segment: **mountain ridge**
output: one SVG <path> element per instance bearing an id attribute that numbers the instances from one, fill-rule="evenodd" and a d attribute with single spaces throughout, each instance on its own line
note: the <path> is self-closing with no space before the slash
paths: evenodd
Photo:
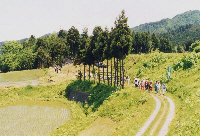
<path id="1" fill-rule="evenodd" d="M 170 18 L 166 18 L 159 21 L 146 23 L 135 27 L 131 28 L 131 30 L 138 31 L 150 31 L 150 33 L 161 33 L 166 32 L 170 30 L 173 30 L 181 26 L 189 24 L 196 24 L 200 25 L 200 11 L 198 10 L 191 10 L 180 14 L 178 14 L 171 19 Z"/>

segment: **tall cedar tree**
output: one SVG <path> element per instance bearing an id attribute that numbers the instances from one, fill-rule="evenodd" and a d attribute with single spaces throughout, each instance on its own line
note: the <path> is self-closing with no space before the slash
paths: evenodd
<path id="1" fill-rule="evenodd" d="M 128 25 L 127 23 L 128 19 L 128 17 L 125 17 L 125 12 L 123 9 L 120 16 L 119 14 L 119 18 L 115 21 L 114 25 L 115 23 L 115 28 L 113 29 L 114 33 L 112 42 L 111 46 L 113 54 L 113 57 L 120 59 L 121 59 L 125 56 L 129 54 L 131 50 L 132 42 L 131 30 Z"/>
<path id="2" fill-rule="evenodd" d="M 125 17 L 125 12 L 123 9 L 120 16 L 119 14 L 119 18 L 117 18 L 117 19 L 114 24 L 115 24 L 115 28 L 113 30 L 113 39 L 111 45 L 111 47 L 114 59 L 115 58 L 117 58 L 117 86 L 118 84 L 118 77 L 119 79 L 118 72 L 118 60 L 123 60 L 123 58 L 130 53 L 132 45 L 132 41 L 131 30 L 127 24 L 128 19 L 129 18 Z M 122 68 L 123 66 L 123 61 L 122 62 Z M 124 78 L 124 76 L 122 77 Z M 124 81 L 124 79 L 122 80 Z M 116 75 L 115 76 L 116 78 Z M 121 75 L 120 76 L 121 78 Z"/>
<path id="3" fill-rule="evenodd" d="M 81 63 L 85 64 L 84 65 L 84 75 L 85 75 L 85 65 L 90 64 L 90 59 L 87 58 L 86 53 L 87 48 L 89 45 L 88 30 L 88 28 L 84 28 L 83 30 L 83 34 L 82 32 L 80 42 L 78 53 L 77 51 L 76 62 Z M 89 72 L 90 74 L 90 70 L 89 68 Z M 85 76 L 84 76 L 84 80 L 85 80 Z"/>
<path id="4" fill-rule="evenodd" d="M 91 43 L 93 47 L 94 47 L 92 52 L 94 55 L 95 62 L 96 60 L 98 63 L 103 60 L 102 55 L 103 57 L 103 45 L 104 47 L 102 40 L 102 34 L 103 30 L 100 26 L 96 26 L 93 30 L 93 34 Z M 100 82 L 100 78 L 99 63 L 98 65 L 98 70 L 99 84 Z"/>
<path id="5" fill-rule="evenodd" d="M 76 52 L 77 54 L 80 43 L 80 35 L 78 30 L 77 30 L 73 25 L 69 30 L 67 34 L 67 41 L 69 45 L 70 49 L 70 54 L 73 58 L 73 60 L 76 56 Z"/>
<path id="6" fill-rule="evenodd" d="M 154 51 L 159 48 L 160 48 L 160 42 L 159 38 L 157 38 L 154 32 L 151 36 L 152 44 L 153 47 L 152 47 Z"/>
<path id="7" fill-rule="evenodd" d="M 163 53 L 168 53 L 172 52 L 172 45 L 170 41 L 168 41 L 170 40 L 166 38 L 162 38 L 160 39 L 160 43 L 161 47 L 160 45 L 160 51 L 165 52 Z"/>
<path id="8" fill-rule="evenodd" d="M 102 34 L 102 36 L 104 40 L 103 41 L 104 46 L 105 45 L 103 53 L 103 58 L 107 59 L 107 80 L 109 86 L 109 78 L 108 71 L 109 67 L 108 60 L 112 58 L 110 49 L 111 41 L 111 37 L 107 27 L 106 27 Z"/>

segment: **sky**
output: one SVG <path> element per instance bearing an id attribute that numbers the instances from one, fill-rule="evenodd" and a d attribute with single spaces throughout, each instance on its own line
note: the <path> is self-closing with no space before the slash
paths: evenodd
<path id="1" fill-rule="evenodd" d="M 109 29 L 114 26 L 114 22 L 121 12 L 123 10 L 125 10 L 125 14 L 128 19 L 128 24 L 130 28 L 146 23 L 158 21 L 165 18 L 172 18 L 178 14 L 180 14 L 190 10 L 200 10 L 200 0 L 0 0 L 0 42 L 3 41 L 19 40 L 25 38 L 29 38 L 32 34 L 37 38 L 45 34 L 49 33 L 58 32 L 60 29 L 60 25 L 63 30 L 69 30 L 73 26 L 79 30 L 79 33 L 82 33 L 82 29 L 87 26 L 89 35 L 91 35 L 93 30 L 95 26 L 100 26 L 103 28 L 108 27 Z"/>

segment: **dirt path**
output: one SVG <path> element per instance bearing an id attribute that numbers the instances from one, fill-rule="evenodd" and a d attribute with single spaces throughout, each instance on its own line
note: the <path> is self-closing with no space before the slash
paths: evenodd
<path id="1" fill-rule="evenodd" d="M 171 122 L 174 117 L 175 111 L 175 105 L 173 101 L 173 100 L 168 97 L 164 96 L 166 98 L 167 98 L 170 104 L 170 110 L 166 120 L 158 135 L 159 136 L 165 136 L 168 132 L 168 128 Z"/>
<path id="2" fill-rule="evenodd" d="M 156 97 L 152 95 L 154 99 L 159 99 L 155 101 L 157 102 L 156 108 L 152 115 L 151 116 L 145 124 L 139 131 L 136 136 L 140 136 L 144 134 L 145 132 L 145 135 L 152 135 L 165 136 L 168 132 L 168 128 L 171 122 L 174 117 L 175 111 L 175 106 L 173 101 L 169 98 L 165 96 L 158 96 Z M 160 106 L 163 107 L 160 109 L 159 105 Z M 150 126 L 151 126 L 151 128 L 147 128 Z M 168 103 L 169 101 L 169 105 Z M 162 106 L 161 105 L 162 102 Z M 158 113 L 159 111 L 159 115 Z M 159 135 L 158 133 L 159 131 Z M 158 108 L 159 107 L 159 110 Z M 156 111 L 158 112 L 155 112 Z"/>
<path id="3" fill-rule="evenodd" d="M 160 101 L 157 97 L 153 96 L 153 97 L 156 101 L 157 105 L 156 103 L 156 108 L 150 117 L 145 124 L 138 132 L 136 135 L 136 136 L 140 136 L 144 134 L 144 133 L 147 129 L 151 123 L 155 118 L 159 111 L 161 106 L 161 102 Z"/>
<path id="4" fill-rule="evenodd" d="M 160 124 L 165 117 L 166 113 L 167 112 L 168 112 L 167 102 L 165 102 L 165 100 L 161 97 L 159 95 L 159 99 L 160 99 L 162 104 L 160 104 L 164 106 L 161 106 L 161 111 L 160 109 L 161 114 L 158 118 L 157 116 L 157 121 L 156 118 L 154 123 L 153 121 L 154 124 L 151 129 L 150 134 L 150 136 L 156 135 L 155 134 L 156 130 L 160 129 L 160 127 L 159 126 L 163 124 Z"/>

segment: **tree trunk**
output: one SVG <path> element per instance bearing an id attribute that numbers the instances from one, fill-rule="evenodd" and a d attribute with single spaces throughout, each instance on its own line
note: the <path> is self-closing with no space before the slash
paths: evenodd
<path id="1" fill-rule="evenodd" d="M 109 86 L 109 82 L 108 71 L 108 58 L 107 61 L 107 80 Z"/>
<path id="2" fill-rule="evenodd" d="M 103 83 L 104 81 L 104 64 L 103 66 Z"/>
<path id="3" fill-rule="evenodd" d="M 124 89 L 124 72 L 123 61 L 123 57 L 122 60 L 122 68 L 123 76 L 123 80 L 122 78 L 123 82 L 122 89 Z"/>
<path id="4" fill-rule="evenodd" d="M 98 61 L 98 72 L 99 84 L 100 82 L 100 72 L 99 67 L 100 63 Z"/>
<path id="5" fill-rule="evenodd" d="M 114 68 L 115 72 L 114 81 L 114 87 L 116 84 L 116 69 L 115 60 L 115 56 L 114 59 Z"/>
<path id="6" fill-rule="evenodd" d="M 118 57 L 117 59 L 117 87 L 118 85 Z"/>
<path id="7" fill-rule="evenodd" d="M 111 59 L 111 66 L 110 64 L 111 70 L 110 69 L 111 72 L 111 76 L 110 74 L 111 78 L 111 83 L 110 81 L 112 87 L 112 57 Z"/>
<path id="8" fill-rule="evenodd" d="M 84 82 L 85 80 L 85 63 L 84 66 L 84 76 L 83 74 L 84 78 Z"/>
<path id="9" fill-rule="evenodd" d="M 95 82 L 95 71 L 93 74 L 94 80 L 94 84 Z M 94 63 L 93 65 L 93 72 L 94 70 Z"/>
<path id="10" fill-rule="evenodd" d="M 119 79 L 120 82 L 120 86 L 121 84 L 122 77 L 121 70 L 121 59 L 119 60 L 120 64 L 120 78 L 119 76 L 120 80 Z"/>
<path id="11" fill-rule="evenodd" d="M 89 66 L 89 82 L 90 80 L 90 64 Z"/>

